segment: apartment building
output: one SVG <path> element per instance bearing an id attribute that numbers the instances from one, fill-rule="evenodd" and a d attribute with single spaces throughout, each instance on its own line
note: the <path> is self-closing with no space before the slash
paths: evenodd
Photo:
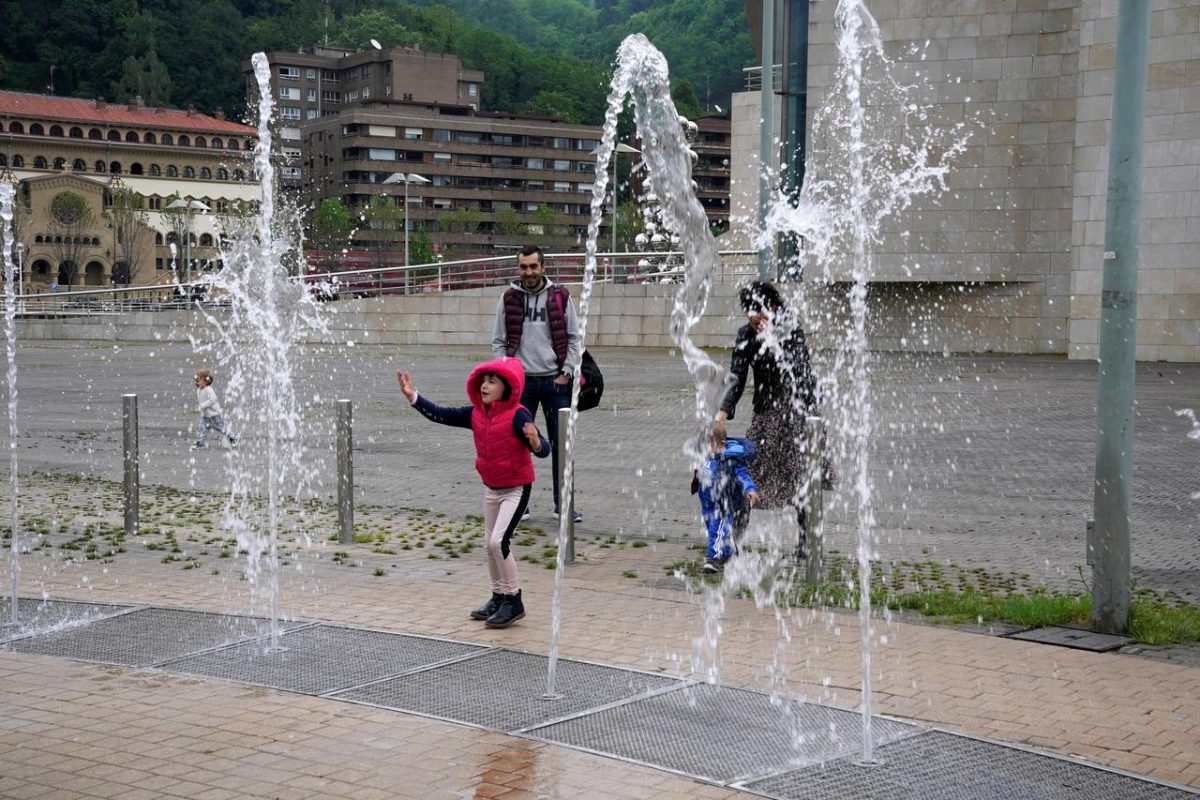
<path id="1" fill-rule="evenodd" d="M 303 197 L 314 207 L 327 198 L 338 197 L 350 208 L 361 213 L 377 197 L 404 209 L 405 182 L 384 183 L 392 175 L 409 175 L 407 216 L 409 227 L 425 229 L 436 252 L 451 256 L 499 253 L 533 239 L 548 250 L 565 251 L 580 248 L 586 235 L 595 171 L 594 149 L 599 146 L 600 128 L 570 124 L 555 119 L 482 112 L 468 106 L 412 102 L 343 109 L 337 117 L 318 119 L 303 125 Z M 396 231 L 364 228 L 357 233 L 360 244 L 399 239 Z"/>
<path id="2" fill-rule="evenodd" d="M 171 280 L 172 244 L 176 244 L 174 258 L 182 260 L 185 252 L 201 264 L 216 264 L 222 222 L 227 213 L 249 208 L 260 198 L 251 159 L 258 131 L 218 115 L 210 116 L 188 110 L 146 107 L 138 101 L 118 104 L 103 101 L 0 91 L 0 179 L 17 187 L 15 250 L 25 267 L 27 291 L 47 291 L 53 286 L 103 286 L 115 283 L 146 284 Z M 115 192 L 131 189 L 141 207 L 127 239 L 118 234 L 111 207 Z M 196 202 L 182 235 L 179 216 L 163 210 L 174 196 Z"/>
<path id="3" fill-rule="evenodd" d="M 697 188 L 697 196 L 703 206 L 711 228 L 716 233 L 722 233 L 729 229 L 730 201 L 731 125 L 729 115 L 703 117 L 695 120 L 698 132 L 690 145 L 698 158 L 693 167 L 692 176 Z"/>
<path id="4" fill-rule="evenodd" d="M 281 182 L 284 188 L 297 188 L 303 177 L 300 124 L 379 102 L 438 102 L 477 108 L 484 75 L 481 71 L 463 69 L 457 55 L 429 53 L 414 47 L 360 50 L 349 48 L 313 45 L 295 52 L 275 51 L 266 54 L 270 70 L 270 88 L 276 103 L 276 132 L 280 140 L 277 151 L 282 157 Z M 248 60 L 243 67 L 247 81 L 247 97 L 257 103 L 259 85 Z"/>

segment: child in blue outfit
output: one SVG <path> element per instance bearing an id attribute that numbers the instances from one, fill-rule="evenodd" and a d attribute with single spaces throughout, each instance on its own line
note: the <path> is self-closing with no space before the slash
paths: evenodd
<path id="1" fill-rule="evenodd" d="M 758 500 L 757 487 L 747 468 L 757 455 L 755 445 L 748 439 L 728 437 L 722 452 L 710 455 L 693 478 L 692 492 L 699 495 L 703 519 L 707 528 L 708 540 L 704 572 L 718 574 L 734 552 L 735 541 L 744 527 L 744 522 L 739 523 L 738 518 L 748 513 L 748 506 Z"/>

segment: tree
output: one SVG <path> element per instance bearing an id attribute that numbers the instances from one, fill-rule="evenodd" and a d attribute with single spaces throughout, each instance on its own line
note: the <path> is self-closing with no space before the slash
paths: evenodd
<path id="1" fill-rule="evenodd" d="M 330 198 L 323 201 L 313 214 L 309 224 L 310 234 L 309 239 L 315 249 L 320 251 L 320 263 L 327 269 L 332 269 L 341 261 L 340 251 L 348 245 L 350 237 L 356 226 L 356 219 L 347 206 L 339 198 Z"/>
<path id="2" fill-rule="evenodd" d="M 701 106 L 694 87 L 691 81 L 686 78 L 675 83 L 671 90 L 671 98 L 679 115 L 693 120 L 704 114 Z"/>
<path id="3" fill-rule="evenodd" d="M 115 100 L 119 102 L 127 102 L 139 96 L 147 106 L 165 106 L 170 103 L 171 91 L 171 80 L 167 67 L 158 57 L 154 50 L 150 50 L 144 57 L 132 56 L 125 58 L 121 78 L 112 85 Z"/>
<path id="4" fill-rule="evenodd" d="M 86 199 L 81 195 L 65 190 L 54 197 L 51 204 L 49 230 L 52 241 L 52 248 L 59 265 L 59 281 L 68 286 L 75 284 L 79 273 L 79 260 L 85 248 L 89 246 L 93 232 L 94 216 Z"/>
<path id="5" fill-rule="evenodd" d="M 375 261 L 378 266 L 385 266 L 389 246 L 395 241 L 392 233 L 403 226 L 403 215 L 400 209 L 386 196 L 376 196 L 371 199 L 363 213 L 363 219 L 366 224 L 367 228 L 375 232 L 373 239 L 375 245 Z"/>
<path id="6" fill-rule="evenodd" d="M 113 231 L 114 243 L 114 264 L 112 274 L 113 283 L 133 284 L 144 265 L 144 254 L 151 235 L 148 215 L 144 208 L 144 197 L 129 188 L 121 188 L 112 193 L 111 204 L 106 214 Z"/>
<path id="7" fill-rule="evenodd" d="M 433 262 L 435 258 L 430 238 L 424 227 L 420 227 L 411 232 L 410 251 L 411 263 L 416 264 L 428 264 Z"/>

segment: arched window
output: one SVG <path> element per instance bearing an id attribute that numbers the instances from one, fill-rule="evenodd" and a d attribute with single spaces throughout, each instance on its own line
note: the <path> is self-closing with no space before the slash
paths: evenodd
<path id="1" fill-rule="evenodd" d="M 143 165 L 135 161 L 130 167 L 130 175 L 143 175 Z"/>
<path id="2" fill-rule="evenodd" d="M 195 171 L 193 167 L 189 166 L 185 166 L 184 169 L 183 177 L 188 178 L 195 178 Z"/>
<path id="3" fill-rule="evenodd" d="M 122 166 L 120 162 L 115 161 L 110 164 L 109 170 L 111 174 L 120 174 L 122 171 Z"/>
<path id="4" fill-rule="evenodd" d="M 224 145 L 222 141 L 218 138 L 214 137 L 211 142 L 211 147 L 214 149 L 223 149 Z"/>
<path id="5" fill-rule="evenodd" d="M 94 171 L 98 173 L 102 173 L 107 172 L 107 164 L 102 160 L 97 160 L 94 165 Z"/>
<path id="6" fill-rule="evenodd" d="M 10 123 L 9 130 L 10 133 L 19 134 L 24 134 L 24 128 L 22 123 L 15 121 Z"/>
<path id="7" fill-rule="evenodd" d="M 205 233 L 200 236 L 199 245 L 203 247 L 213 247 L 213 239 L 212 235 L 208 233 Z"/>
<path id="8" fill-rule="evenodd" d="M 173 145 L 174 141 L 172 135 L 168 133 L 164 133 L 161 137 L 161 144 L 166 145 Z"/>
<path id="9" fill-rule="evenodd" d="M 62 157 L 56 157 L 53 163 L 53 168 L 56 170 L 61 171 L 65 170 L 66 160 Z"/>
<path id="10" fill-rule="evenodd" d="M 152 176 L 156 176 L 156 177 L 161 175 L 161 170 L 159 165 L 155 163 L 149 164 L 149 175 Z"/>
<path id="11" fill-rule="evenodd" d="M 179 135 L 177 142 L 179 146 L 190 146 L 190 138 L 186 135 Z"/>
<path id="12" fill-rule="evenodd" d="M 19 155 L 13 155 L 11 161 L 11 166 L 15 168 L 20 168 L 24 167 L 24 161 L 23 156 Z"/>
<path id="13" fill-rule="evenodd" d="M 69 131 L 69 138 L 83 138 L 83 132 L 81 128 L 76 126 L 77 127 L 72 127 Z"/>
<path id="14" fill-rule="evenodd" d="M 35 169 L 47 169 L 47 161 L 43 156 L 38 156 L 34 158 L 33 167 Z"/>
<path id="15" fill-rule="evenodd" d="M 178 177 L 178 168 L 174 165 L 167 165 L 166 171 L 167 177 Z"/>
<path id="16" fill-rule="evenodd" d="M 166 235 L 166 244 L 178 244 L 178 234 L 174 231 L 169 231 Z"/>
<path id="17" fill-rule="evenodd" d="M 125 141 L 131 143 L 136 143 L 139 141 L 139 137 L 137 133 L 133 131 L 128 131 L 125 135 Z"/>
<path id="18" fill-rule="evenodd" d="M 235 139 L 229 139 L 228 142 L 228 149 L 233 150 L 237 150 L 241 149 L 238 143 Z"/>
<path id="19" fill-rule="evenodd" d="M 121 141 L 121 136 L 119 131 L 115 130 L 109 130 L 105 137 L 109 141 Z"/>
<path id="20" fill-rule="evenodd" d="M 0 167 L 7 166 L 7 156 L 0 152 Z"/>
<path id="21" fill-rule="evenodd" d="M 35 243 L 39 243 L 37 244 L 43 243 L 43 235 L 38 233 L 35 237 Z"/>
<path id="22" fill-rule="evenodd" d="M 92 237 L 91 242 L 92 246 L 98 246 L 100 245 L 100 241 L 99 237 Z"/>
<path id="23" fill-rule="evenodd" d="M 55 124 L 50 127 L 49 131 L 49 135 L 54 136 L 61 137 L 64 135 L 63 128 L 59 125 Z"/>
<path id="24" fill-rule="evenodd" d="M 233 175 L 235 181 L 245 181 L 245 172 L 241 169 L 235 169 Z"/>
<path id="25" fill-rule="evenodd" d="M 157 144 L 157 139 L 156 135 L 152 132 L 146 132 L 143 137 L 143 142 L 150 144 Z"/>
<path id="26" fill-rule="evenodd" d="M 228 171 L 225 168 L 221 167 L 217 169 L 216 175 L 218 180 L 224 181 L 229 179 Z"/>
<path id="27" fill-rule="evenodd" d="M 200 170 L 200 177 L 207 180 L 212 178 L 211 170 L 207 167 L 202 167 Z"/>
<path id="28" fill-rule="evenodd" d="M 160 246 L 164 245 L 164 240 L 162 232 L 155 232 L 155 245 Z"/>
<path id="29" fill-rule="evenodd" d="M 38 123 L 31 123 L 29 131 L 30 135 L 40 136 L 44 135 L 44 130 L 42 125 Z"/>
<path id="30" fill-rule="evenodd" d="M 86 162 L 82 159 L 75 159 L 72 166 L 72 170 L 76 172 L 86 172 Z"/>
<path id="31" fill-rule="evenodd" d="M 204 137 L 197 136 L 193 145 L 198 148 L 207 148 L 207 143 Z"/>
<path id="32" fill-rule="evenodd" d="M 103 140 L 103 133 L 97 128 L 91 128 L 88 132 L 88 139 L 95 140 Z"/>

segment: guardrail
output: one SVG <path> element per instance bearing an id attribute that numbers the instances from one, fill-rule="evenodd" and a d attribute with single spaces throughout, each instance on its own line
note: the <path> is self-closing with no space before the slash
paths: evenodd
<path id="1" fill-rule="evenodd" d="M 308 284 L 315 299 L 327 301 L 504 286 L 516 278 L 515 257 L 509 254 L 495 257 L 414 265 L 407 267 L 391 265 L 353 270 L 327 270 L 310 265 L 308 274 L 292 278 Z M 186 284 L 167 283 L 124 287 L 85 287 L 17 295 L 19 316 L 60 316 L 117 314 L 229 306 L 229 301 L 219 286 L 206 280 Z M 682 252 L 655 253 L 653 265 L 644 253 L 598 254 L 596 280 L 602 283 L 674 283 L 683 279 Z M 585 259 L 580 253 L 546 254 L 547 275 L 560 284 L 578 284 L 584 279 Z M 722 251 L 720 268 L 717 282 L 740 281 L 755 270 L 756 251 Z"/>

